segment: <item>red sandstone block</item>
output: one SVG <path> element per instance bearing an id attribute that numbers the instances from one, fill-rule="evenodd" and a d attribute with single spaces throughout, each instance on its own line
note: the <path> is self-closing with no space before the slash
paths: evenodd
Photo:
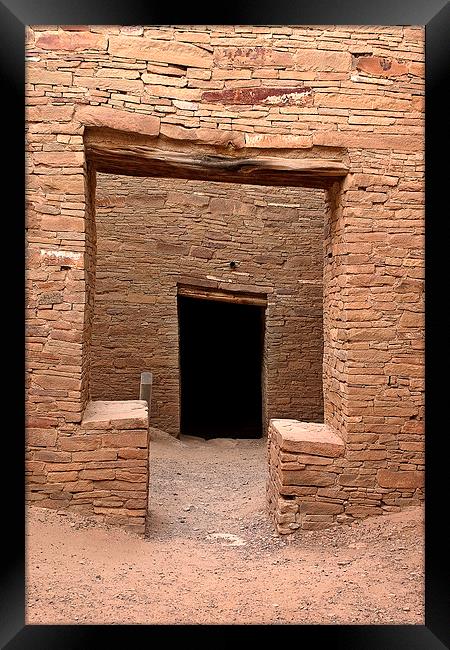
<path id="1" fill-rule="evenodd" d="M 124 448 L 117 451 L 118 458 L 129 459 L 148 459 L 148 453 L 147 449 Z"/>
<path id="2" fill-rule="evenodd" d="M 47 477 L 48 482 L 55 482 L 60 483 L 65 482 L 76 481 L 78 476 L 78 471 L 65 471 L 61 472 L 48 472 Z"/>
<path id="3" fill-rule="evenodd" d="M 83 152 L 69 151 L 57 151 L 53 152 L 35 152 L 33 155 L 33 159 L 36 165 L 44 165 L 50 167 L 81 167 L 84 162 L 84 156 Z"/>
<path id="4" fill-rule="evenodd" d="M 237 148 L 241 148 L 245 146 L 245 138 L 243 134 L 235 131 L 220 129 L 214 129 L 205 127 L 195 128 L 186 128 L 181 126 L 169 124 L 162 124 L 161 129 L 161 134 L 168 138 L 197 142 L 204 142 L 208 144 L 213 144 L 221 146 L 231 145 Z"/>
<path id="5" fill-rule="evenodd" d="M 414 489 L 424 487 L 424 472 L 418 471 L 398 471 L 386 469 L 379 469 L 377 475 L 377 481 L 380 486 L 386 488 L 409 489 Z"/>
<path id="6" fill-rule="evenodd" d="M 322 130 L 313 132 L 313 144 L 317 145 L 367 149 L 382 150 L 413 151 L 423 151 L 424 140 L 422 136 L 367 134 L 356 133 L 355 131 L 328 131 Z"/>
<path id="7" fill-rule="evenodd" d="M 283 485 L 288 486 L 329 486 L 334 484 L 336 480 L 336 474 L 329 472 L 324 472 L 312 470 L 289 470 L 281 472 L 281 480 Z"/>
<path id="8" fill-rule="evenodd" d="M 117 480 L 122 480 L 133 483 L 146 483 L 148 474 L 147 468 L 137 468 L 137 469 L 142 469 L 142 471 L 132 471 L 124 469 L 120 469 L 116 470 L 116 476 Z"/>
<path id="9" fill-rule="evenodd" d="M 104 498 L 95 499 L 93 502 L 94 507 L 113 508 L 118 508 L 124 505 L 123 500 L 117 498 L 111 497 Z"/>
<path id="10" fill-rule="evenodd" d="M 341 456 L 344 452 L 344 443 L 329 426 L 322 424 L 300 422 L 296 420 L 282 419 L 271 419 L 269 425 L 274 435 L 278 440 L 281 450 L 328 457 L 336 457 Z"/>
<path id="11" fill-rule="evenodd" d="M 80 380 L 67 377 L 52 375 L 35 375 L 34 378 L 34 383 L 44 389 L 74 390 L 76 391 L 81 388 L 81 382 Z"/>
<path id="12" fill-rule="evenodd" d="M 44 32 L 36 36 L 35 41 L 35 47 L 46 50 L 78 51 L 89 50 L 106 50 L 108 40 L 105 36 L 88 32 L 59 32 Z"/>
<path id="13" fill-rule="evenodd" d="M 346 454 L 346 458 L 349 460 L 363 461 L 382 460 L 386 458 L 387 454 L 387 450 L 365 450 L 361 451 L 348 451 Z"/>
<path id="14" fill-rule="evenodd" d="M 352 517 L 359 518 L 364 518 L 370 516 L 382 514 L 383 511 L 381 507 L 372 506 L 364 505 L 350 505 L 345 507 L 345 514 L 351 515 Z"/>
<path id="15" fill-rule="evenodd" d="M 72 217 L 60 215 L 56 216 L 44 215 L 41 219 L 41 228 L 43 231 L 60 232 L 85 232 L 85 220 L 81 218 Z M 61 265 L 63 263 L 58 260 Z"/>
<path id="16" fill-rule="evenodd" d="M 70 463 L 72 456 L 70 452 L 51 450 L 43 450 L 35 452 L 35 458 L 46 462 L 55 463 Z"/>
<path id="17" fill-rule="evenodd" d="M 95 481 L 102 480 L 111 480 L 115 478 L 116 474 L 115 470 L 111 469 L 88 469 L 80 471 L 80 479 L 86 479 Z"/>
<path id="18" fill-rule="evenodd" d="M 71 120 L 74 113 L 74 105 L 57 105 L 47 104 L 40 106 L 27 106 L 25 114 L 27 122 L 68 122 Z"/>
<path id="19" fill-rule="evenodd" d="M 130 499 L 125 502 L 125 508 L 134 510 L 139 509 L 144 509 L 147 507 L 147 503 L 146 499 Z"/>
<path id="20" fill-rule="evenodd" d="M 26 429 L 26 444 L 31 447 L 35 446 L 44 447 L 54 447 L 56 443 L 57 437 L 57 433 L 55 430 L 47 429 L 31 428 Z"/>
<path id="21" fill-rule="evenodd" d="M 160 128 L 160 119 L 157 117 L 124 110 L 120 110 L 109 107 L 84 105 L 77 107 L 75 115 L 77 119 L 85 125 L 103 127 L 123 131 L 128 131 L 151 136 L 158 136 Z"/>
<path id="22" fill-rule="evenodd" d="M 59 442 L 61 449 L 74 452 L 81 451 L 89 451 L 98 449 L 100 446 L 101 440 L 100 436 L 96 435 L 89 435 L 74 435 L 69 437 L 65 437 L 61 436 Z"/>
<path id="23" fill-rule="evenodd" d="M 120 432 L 102 435 L 102 447 L 111 448 L 133 447 L 144 448 L 148 447 L 148 435 L 147 431 L 127 431 L 121 432 Z"/>
<path id="24" fill-rule="evenodd" d="M 408 68 L 406 64 L 400 63 L 394 59 L 384 58 L 377 56 L 361 56 L 356 59 L 356 69 L 373 76 L 390 77 L 396 77 L 404 75 L 408 73 Z"/>
<path id="25" fill-rule="evenodd" d="M 216 47 L 214 51 L 214 64 L 219 67 L 241 68 L 286 67 L 294 67 L 299 71 L 305 70 L 309 72 L 314 71 L 327 71 L 340 72 L 350 70 L 351 56 L 348 52 L 331 52 L 315 49 L 296 49 L 292 51 L 278 51 L 273 48 L 265 47 L 231 47 Z"/>
<path id="26" fill-rule="evenodd" d="M 68 72 L 49 70 L 39 67 L 39 68 L 34 65 L 27 65 L 25 77 L 27 83 L 33 84 L 60 85 L 72 85 L 72 73 Z"/>
<path id="27" fill-rule="evenodd" d="M 308 496 L 313 495 L 317 493 L 317 486 L 307 486 L 285 485 L 277 485 L 277 489 L 280 495 L 285 496 Z"/>
<path id="28" fill-rule="evenodd" d="M 299 506 L 300 510 L 300 513 L 305 513 L 311 515 L 330 515 L 342 513 L 344 509 L 341 504 L 331 503 L 316 501 L 311 502 L 301 502 Z"/>
<path id="29" fill-rule="evenodd" d="M 333 523 L 329 521 L 307 521 L 307 520 L 302 522 L 301 527 L 304 530 L 322 530 L 328 528 L 333 525 Z"/>
<path id="30" fill-rule="evenodd" d="M 94 485 L 92 481 L 88 480 L 76 480 L 78 481 L 69 482 L 65 483 L 63 487 L 63 491 L 72 493 L 79 492 L 91 492 Z"/>
<path id="31" fill-rule="evenodd" d="M 206 247 L 200 246 L 192 246 L 189 252 L 189 255 L 193 257 L 201 258 L 209 260 L 213 257 L 215 251 L 211 249 Z"/>
<path id="32" fill-rule="evenodd" d="M 258 86 L 250 87 L 228 88 L 221 90 L 203 92 L 201 101 L 213 103 L 218 103 L 224 105 L 257 105 L 284 106 L 288 105 L 311 106 L 313 101 L 312 89 L 306 86 L 286 87 L 267 87 Z"/>
<path id="33" fill-rule="evenodd" d="M 305 514 L 304 516 L 300 515 L 296 518 L 304 523 L 309 522 L 328 522 L 329 524 L 333 523 L 334 519 L 333 515 L 321 514 Z"/>
<path id="34" fill-rule="evenodd" d="M 97 450 L 83 451 L 72 452 L 72 457 L 73 461 L 83 462 L 82 461 L 88 462 L 101 461 L 115 461 L 117 458 L 117 453 L 115 450 L 99 449 L 95 449 Z"/>
<path id="35" fill-rule="evenodd" d="M 338 478 L 338 483 L 343 486 L 350 487 L 375 487 L 375 476 L 367 475 L 361 475 L 354 473 L 356 474 L 341 474 Z"/>
<path id="36" fill-rule="evenodd" d="M 303 136 L 287 135 L 258 134 L 256 133 L 247 133 L 245 136 L 245 143 L 246 147 L 265 148 L 284 148 L 288 149 L 292 148 L 296 149 L 301 148 L 312 148 L 312 135 Z"/>
<path id="37" fill-rule="evenodd" d="M 132 59 L 166 63 L 185 66 L 187 67 L 210 68 L 212 61 L 212 57 L 210 53 L 195 45 L 171 41 L 153 40 L 145 37 L 141 38 L 122 36 L 111 36 L 109 40 L 108 52 L 114 56 Z"/>

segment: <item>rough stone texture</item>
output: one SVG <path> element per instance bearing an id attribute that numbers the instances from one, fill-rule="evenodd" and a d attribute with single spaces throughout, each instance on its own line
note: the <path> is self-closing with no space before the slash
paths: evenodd
<path id="1" fill-rule="evenodd" d="M 81 513 L 95 516 L 107 523 L 118 524 L 138 533 L 144 533 L 147 511 L 149 470 L 148 465 L 148 444 L 149 438 L 147 404 L 144 400 L 119 402 L 109 401 L 88 402 L 83 419 L 75 434 L 61 432 L 57 439 L 56 431 L 52 440 L 38 438 L 28 428 L 26 465 L 27 497 L 38 505 L 54 508 L 65 508 Z M 46 450 L 41 450 L 44 442 Z"/>
<path id="2" fill-rule="evenodd" d="M 212 287 L 267 292 L 264 363 L 264 394 L 266 419 L 276 417 L 297 417 L 314 422 L 323 422 L 322 373 L 323 342 L 322 309 L 323 238 L 325 206 L 323 190 L 296 188 L 272 188 L 231 184 L 167 179 L 137 178 L 98 173 L 96 199 L 97 250 L 95 312 L 92 331 L 91 394 L 93 399 L 135 399 L 139 394 L 140 372 L 150 370 L 153 374 L 151 425 L 174 434 L 179 433 L 179 394 L 177 285 L 180 281 Z M 230 259 L 239 262 L 235 271 L 229 268 Z"/>
<path id="3" fill-rule="evenodd" d="M 153 136 L 159 135 L 160 127 L 160 122 L 159 118 L 145 115 L 137 115 L 132 112 L 127 112 L 115 110 L 111 108 L 103 107 L 80 106 L 76 112 L 76 118 L 83 124 L 87 126 L 92 126 L 103 127 Z"/>
<path id="4" fill-rule="evenodd" d="M 320 529 L 342 522 L 349 523 L 355 519 L 389 511 L 391 506 L 402 504 L 403 498 L 393 499 L 392 487 L 402 492 L 394 496 L 404 496 L 424 487 L 424 471 L 395 471 L 384 469 L 376 471 L 377 463 L 360 463 L 360 477 L 353 471 L 354 459 L 370 461 L 386 459 L 386 452 L 382 450 L 357 452 L 351 450 L 355 445 L 345 444 L 329 425 L 277 419 L 270 421 L 268 436 L 268 465 L 267 500 L 268 513 L 279 534 L 290 534 L 299 529 L 315 529 L 313 522 L 321 521 Z M 367 494 L 362 493 L 361 489 L 367 489 Z M 374 471 L 370 472 L 370 465 L 374 466 Z"/>
<path id="5" fill-rule="evenodd" d="M 424 28 L 408 26 L 292 26 L 284 27 L 218 26 L 168 27 L 140 26 L 128 35 L 117 26 L 92 26 L 79 32 L 46 25 L 26 28 L 27 273 L 26 282 L 27 425 L 42 451 L 60 449 L 62 438 L 81 437 L 80 422 L 89 397 L 90 344 L 95 284 L 94 172 L 85 157 L 83 124 L 75 116 L 79 106 L 107 108 L 160 119 L 160 136 L 151 139 L 176 150 L 191 147 L 232 156 L 245 154 L 245 142 L 255 136 L 271 136 L 261 144 L 275 147 L 269 154 L 286 155 L 275 142 L 280 135 L 290 154 L 345 159 L 350 171 L 346 178 L 328 187 L 324 255 L 324 421 L 346 442 L 343 470 L 336 481 L 350 501 L 352 516 L 369 515 L 389 507 L 414 503 L 423 496 L 422 488 L 411 485 L 411 477 L 423 472 L 424 360 L 424 156 L 423 147 L 424 105 Z M 234 105 L 203 101 L 203 93 L 258 87 L 288 88 L 305 84 L 311 89 L 313 105 Z M 35 498 L 52 493 L 47 461 L 33 460 L 30 469 Z M 301 149 L 285 136 L 305 138 Z M 130 131 L 129 137 L 134 143 L 141 137 Z M 317 498 L 331 487 L 318 487 Z M 379 473 L 379 469 L 395 473 L 395 477 Z M 310 527 L 328 523 L 310 520 Z M 262 156 L 265 149 L 251 149 Z"/>

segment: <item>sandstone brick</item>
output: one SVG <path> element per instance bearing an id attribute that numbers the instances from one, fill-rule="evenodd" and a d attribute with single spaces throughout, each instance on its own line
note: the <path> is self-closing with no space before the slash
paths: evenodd
<path id="1" fill-rule="evenodd" d="M 300 513 L 305 513 L 309 515 L 332 515 L 342 513 L 344 509 L 343 505 L 318 501 L 312 501 L 310 502 L 302 502 L 300 505 Z"/>
<path id="2" fill-rule="evenodd" d="M 312 135 L 305 136 L 261 134 L 254 133 L 246 134 L 245 135 L 245 143 L 246 147 L 264 148 L 289 149 L 308 148 L 312 147 Z"/>
<path id="3" fill-rule="evenodd" d="M 108 52 L 114 56 L 119 57 L 180 65 L 188 67 L 209 68 L 211 64 L 212 58 L 209 52 L 195 45 L 170 41 L 165 41 L 142 38 L 137 39 L 132 37 L 122 36 L 111 36 L 109 40 Z"/>
<path id="4" fill-rule="evenodd" d="M 125 449 L 118 449 L 117 452 L 118 458 L 129 459 L 148 459 L 148 453 L 147 449 L 124 448 Z"/>
<path id="5" fill-rule="evenodd" d="M 320 130 L 313 133 L 313 143 L 314 145 L 356 148 L 363 148 L 379 150 L 414 151 L 423 151 L 424 140 L 422 136 L 408 136 L 395 134 L 391 135 L 367 134 L 355 133 L 351 131 L 345 132 Z"/>
<path id="6" fill-rule="evenodd" d="M 245 144 L 245 136 L 239 132 L 220 129 L 212 129 L 203 127 L 199 128 L 186 128 L 176 125 L 163 124 L 160 131 L 162 135 L 168 138 L 180 140 L 185 140 L 195 142 L 202 142 L 215 145 L 226 146 L 229 144 L 237 148 L 242 148 Z"/>
<path id="7" fill-rule="evenodd" d="M 137 509 L 141 510 L 146 508 L 147 504 L 146 499 L 130 499 L 125 502 L 125 508 L 128 509 Z"/>
<path id="8" fill-rule="evenodd" d="M 350 505 L 345 507 L 345 513 L 355 518 L 364 518 L 370 516 L 382 514 L 382 508 L 380 507 L 360 505 Z"/>
<path id="9" fill-rule="evenodd" d="M 57 151 L 53 152 L 37 152 L 32 155 L 36 164 L 51 167 L 79 167 L 83 164 L 84 160 L 83 152 L 67 151 Z"/>
<path id="10" fill-rule="evenodd" d="M 107 40 L 105 36 L 88 32 L 42 32 L 35 37 L 35 47 L 43 50 L 70 51 L 98 50 L 102 51 L 106 50 Z"/>
<path id="11" fill-rule="evenodd" d="M 332 526 L 332 522 L 328 521 L 306 521 L 302 522 L 301 527 L 304 530 L 322 530 L 328 528 Z"/>
<path id="12" fill-rule="evenodd" d="M 348 474 L 341 474 L 338 479 L 338 483 L 343 486 L 352 487 L 375 487 L 375 476 L 368 475 Z"/>
<path id="13" fill-rule="evenodd" d="M 113 450 L 103 449 L 92 449 L 94 450 L 82 451 L 76 451 L 72 453 L 72 457 L 73 461 L 84 462 L 91 462 L 95 461 L 97 462 L 106 461 L 115 461 L 118 455 L 117 451 Z"/>
<path id="14" fill-rule="evenodd" d="M 107 498 L 103 498 L 95 499 L 93 502 L 94 507 L 113 508 L 118 508 L 124 505 L 124 503 L 122 499 L 112 497 Z"/>
<path id="15" fill-rule="evenodd" d="M 26 439 L 27 445 L 31 446 L 46 447 L 54 447 L 56 443 L 57 437 L 57 433 L 55 430 L 46 428 L 47 429 L 35 428 L 28 428 L 26 432 Z"/>
<path id="16" fill-rule="evenodd" d="M 49 450 L 36 451 L 35 458 L 39 460 L 52 463 L 68 463 L 72 460 L 72 456 L 70 452 L 59 451 Z"/>
<path id="17" fill-rule="evenodd" d="M 85 451 L 89 451 L 99 449 L 101 440 L 100 436 L 82 435 L 74 435 L 69 437 L 65 437 L 61 436 L 59 442 L 61 449 L 73 452 Z"/>
<path id="18" fill-rule="evenodd" d="M 290 486 L 326 486 L 333 485 L 336 480 L 336 474 L 329 472 L 323 472 L 311 470 L 290 470 L 281 472 L 281 480 L 283 485 Z"/>
<path id="19" fill-rule="evenodd" d="M 69 232 L 73 231 L 78 232 L 84 232 L 85 228 L 85 222 L 83 218 L 77 218 L 64 216 L 60 215 L 56 216 L 46 216 L 41 219 L 41 228 L 43 231 L 62 232 Z M 60 264 L 63 263 L 59 260 Z M 72 262 L 71 258 L 69 262 Z"/>
<path id="20" fill-rule="evenodd" d="M 88 469 L 80 471 L 80 479 L 86 479 L 95 481 L 102 480 L 109 480 L 115 479 L 116 475 L 116 471 L 112 469 Z"/>
<path id="21" fill-rule="evenodd" d="M 47 480 L 50 482 L 55 482 L 59 483 L 72 481 L 76 481 L 78 476 L 78 471 L 67 471 L 55 472 L 49 471 L 47 475 Z"/>
<path id="22" fill-rule="evenodd" d="M 26 69 L 26 82 L 33 84 L 58 85 L 71 85 L 73 76 L 71 72 L 56 71 L 43 68 L 28 67 Z"/>
<path id="23" fill-rule="evenodd" d="M 419 488 L 424 486 L 424 472 L 416 471 L 398 471 L 386 469 L 380 469 L 377 474 L 377 480 L 379 485 L 385 488 L 408 489 L 412 489 Z"/>
<path id="24" fill-rule="evenodd" d="M 209 103 L 218 103 L 226 105 L 255 105 L 260 104 L 274 106 L 296 105 L 303 106 L 311 105 L 313 101 L 312 93 L 312 89 L 306 86 L 288 87 L 280 88 L 255 86 L 257 87 L 242 87 L 217 91 L 206 91 L 202 93 L 202 101 Z"/>
<path id="25" fill-rule="evenodd" d="M 285 419 L 285 420 L 274 419 L 270 421 L 270 426 L 278 437 L 280 446 L 282 450 L 314 455 L 329 457 L 337 457 L 343 454 L 344 450 L 344 445 L 340 438 L 327 425 L 300 422 L 296 420 Z"/>
<path id="26" fill-rule="evenodd" d="M 368 74 L 385 77 L 397 77 L 408 73 L 408 67 L 404 64 L 399 62 L 394 59 L 384 58 L 377 56 L 362 56 L 357 58 L 356 64 L 355 68 Z"/>
<path id="27" fill-rule="evenodd" d="M 52 375 L 35 375 L 34 380 L 35 384 L 45 389 L 73 390 L 79 390 L 81 385 L 81 381 L 80 380 L 68 377 Z"/>
<path id="28" fill-rule="evenodd" d="M 139 114 L 135 112 L 120 110 L 103 106 L 93 106 L 86 105 L 77 107 L 75 115 L 78 120 L 87 126 L 93 126 L 102 127 L 152 136 L 158 136 L 160 128 L 160 118 L 151 115 Z"/>
<path id="29" fill-rule="evenodd" d="M 127 432 L 121 432 L 102 435 L 102 447 L 111 448 L 133 447 L 146 448 L 148 443 L 147 439 L 148 435 L 146 431 L 138 431 L 132 432 L 125 431 Z"/>

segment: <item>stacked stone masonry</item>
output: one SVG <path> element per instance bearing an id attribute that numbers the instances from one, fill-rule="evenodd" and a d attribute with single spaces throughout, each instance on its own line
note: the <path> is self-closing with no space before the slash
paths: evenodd
<path id="1" fill-rule="evenodd" d="M 346 447 L 340 437 L 327 425 L 300 422 L 296 420 L 270 420 L 268 439 L 268 456 L 269 474 L 267 486 L 267 501 L 269 514 L 279 534 L 290 534 L 299 529 L 309 530 L 326 528 L 336 523 L 349 522 L 356 518 L 361 518 L 392 510 L 393 496 L 391 489 L 394 481 L 400 499 L 412 499 L 416 490 L 423 487 L 423 473 L 412 470 L 402 472 L 402 486 L 395 482 L 398 478 L 396 473 L 376 465 L 364 475 L 356 477 L 350 468 L 353 464 L 346 459 Z M 384 453 L 361 453 L 360 458 L 371 459 L 382 458 Z"/>
<path id="2" fill-rule="evenodd" d="M 53 431 L 43 428 L 29 428 L 27 436 L 28 458 L 26 463 L 28 498 L 41 507 L 63 508 L 87 515 L 94 515 L 109 524 L 117 524 L 137 533 L 145 533 L 148 495 L 149 463 L 148 443 L 149 439 L 147 404 L 144 400 L 122 402 L 106 401 L 89 402 L 82 423 L 75 433 L 62 431 L 58 439 Z"/>
<path id="3" fill-rule="evenodd" d="M 151 370 L 153 374 L 151 425 L 174 434 L 179 433 L 179 387 L 177 283 L 267 293 L 268 304 L 265 315 L 264 390 L 266 418 L 289 417 L 318 422 L 323 421 L 322 377 L 323 343 L 322 303 L 323 237 L 325 207 L 324 190 L 278 187 L 244 186 L 237 184 L 130 177 L 98 173 L 96 202 L 97 249 L 95 311 L 92 333 L 91 390 L 93 399 L 134 399 L 139 393 L 139 378 L 142 371 Z M 236 260 L 236 270 L 230 269 L 229 260 Z"/>
<path id="4" fill-rule="evenodd" d="M 424 29 L 412 26 L 213 26 L 206 27 L 34 26 L 26 29 L 26 192 L 27 262 L 26 277 L 27 440 L 28 480 L 34 498 L 49 506 L 53 495 L 71 492 L 54 475 L 52 454 L 63 452 L 62 441 L 92 435 L 83 430 L 83 414 L 92 396 L 91 367 L 96 265 L 95 190 L 96 167 L 85 145 L 90 133 L 121 138 L 122 150 L 131 145 L 239 158 L 318 158 L 345 162 L 349 171 L 344 180 L 327 183 L 323 259 L 323 402 L 325 424 L 345 442 L 344 469 L 338 480 L 358 512 L 344 505 L 346 515 L 354 516 L 398 508 L 422 499 L 424 448 Z"/>

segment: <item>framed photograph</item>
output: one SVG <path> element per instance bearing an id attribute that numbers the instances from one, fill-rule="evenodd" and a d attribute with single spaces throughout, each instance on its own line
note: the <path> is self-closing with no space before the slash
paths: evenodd
<path id="1" fill-rule="evenodd" d="M 439 449 L 444 385 L 439 370 L 442 323 L 435 287 L 442 258 L 439 201 L 447 184 L 440 155 L 446 118 L 442 93 L 448 70 L 449 7 L 443 0 L 421 7 L 396 3 L 314 3 L 284 8 L 172 14 L 135 3 L 104 7 L 9 1 L 0 4 L 5 117 L 5 198 L 11 199 L 14 243 L 8 313 L 25 316 L 9 331 L 19 350 L 10 384 L 26 393 L 8 430 L 12 473 L 6 493 L 5 575 L 1 633 L 4 648 L 84 648 L 109 639 L 152 638 L 153 628 L 200 629 L 286 626 L 343 648 L 444 648 L 449 642 L 443 576 L 448 565 L 444 536 L 432 534 L 441 520 L 445 455 Z"/>

